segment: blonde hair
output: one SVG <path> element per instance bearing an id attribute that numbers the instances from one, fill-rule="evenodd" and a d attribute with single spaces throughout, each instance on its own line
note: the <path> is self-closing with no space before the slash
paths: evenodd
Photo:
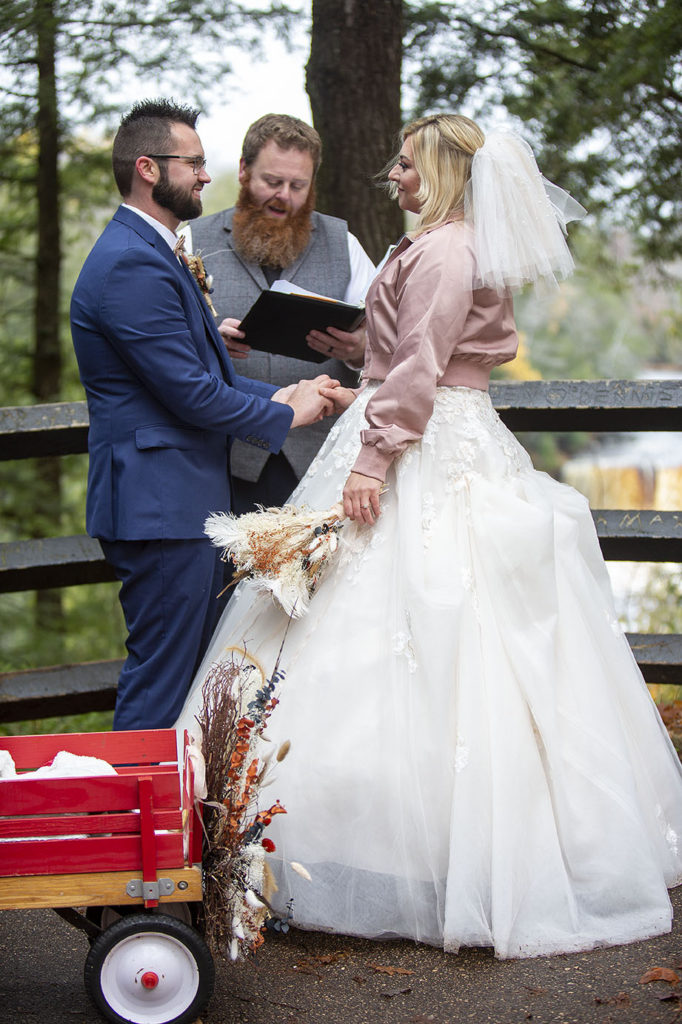
<path id="1" fill-rule="evenodd" d="M 420 179 L 420 187 L 415 196 L 421 207 L 415 230 L 417 235 L 450 219 L 452 215 L 463 208 L 466 187 L 470 177 L 473 154 L 485 143 L 485 136 L 476 123 L 463 115 L 449 114 L 435 114 L 415 120 L 405 126 L 401 134 L 401 142 L 410 137 L 414 165 Z M 391 194 L 397 194 L 394 187 Z"/>

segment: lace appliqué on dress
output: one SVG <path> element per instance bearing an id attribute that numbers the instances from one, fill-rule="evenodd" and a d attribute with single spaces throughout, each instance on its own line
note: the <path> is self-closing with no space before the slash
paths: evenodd
<path id="1" fill-rule="evenodd" d="M 458 732 L 454 756 L 452 763 L 455 772 L 459 773 L 465 769 L 469 762 L 469 748 L 462 737 Z"/>
<path id="2" fill-rule="evenodd" d="M 384 544 L 386 539 L 379 523 L 372 527 L 356 523 L 345 525 L 339 540 L 339 547 L 338 570 L 344 573 L 346 580 L 352 584 L 360 577 L 363 565 L 372 552 Z"/>
<path id="3" fill-rule="evenodd" d="M 673 856 L 677 857 L 679 849 L 679 837 L 677 833 L 664 815 L 663 809 L 658 803 L 655 809 L 657 818 L 662 832 Z"/>
<path id="4" fill-rule="evenodd" d="M 434 496 L 431 492 L 425 492 L 422 498 L 422 516 L 421 520 L 422 532 L 422 539 L 425 550 L 430 546 L 432 538 L 433 529 L 437 514 L 436 504 Z"/>
<path id="5" fill-rule="evenodd" d="M 359 453 L 360 445 L 358 441 L 350 441 L 342 445 L 336 445 L 331 452 L 331 458 L 327 460 L 330 463 L 324 473 L 325 478 L 335 477 L 340 470 L 350 473 Z"/>
<path id="6" fill-rule="evenodd" d="M 481 622 L 481 617 L 479 600 L 476 591 L 474 574 L 471 568 L 464 566 L 461 570 L 461 580 L 463 588 L 470 596 L 471 600 L 471 606 L 479 623 Z"/>
<path id="7" fill-rule="evenodd" d="M 422 443 L 432 449 L 442 451 L 441 459 L 445 462 L 449 491 L 458 490 L 466 486 L 467 478 L 472 474 L 485 472 L 486 455 L 489 449 L 496 449 L 501 452 L 506 462 L 506 475 L 514 475 L 524 470 L 533 469 L 529 456 L 500 420 L 493 407 L 488 392 L 464 387 L 444 387 L 437 389 L 433 412 L 423 435 Z M 445 426 L 456 427 L 456 441 L 448 445 L 442 444 L 440 436 Z"/>
<path id="8" fill-rule="evenodd" d="M 408 615 L 407 631 L 401 631 L 395 634 L 392 639 L 393 643 L 393 653 L 399 656 L 403 656 L 407 659 L 408 670 L 411 674 L 416 672 L 418 668 L 418 664 L 414 648 L 412 635 L 410 630 L 409 621 Z"/>

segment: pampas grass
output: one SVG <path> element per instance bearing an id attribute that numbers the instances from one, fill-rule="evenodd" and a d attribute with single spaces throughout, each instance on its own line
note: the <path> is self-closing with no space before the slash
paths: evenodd
<path id="1" fill-rule="evenodd" d="M 239 516 L 228 513 L 214 513 L 205 521 L 204 530 L 215 546 L 222 549 L 222 559 L 231 559 L 236 569 L 234 583 L 246 577 L 251 577 L 259 588 L 268 591 L 289 617 L 299 618 L 308 610 L 309 601 L 324 574 L 338 545 L 337 535 L 345 517 L 342 505 L 338 503 L 330 509 L 322 512 L 288 505 L 278 508 L 264 508 Z"/>

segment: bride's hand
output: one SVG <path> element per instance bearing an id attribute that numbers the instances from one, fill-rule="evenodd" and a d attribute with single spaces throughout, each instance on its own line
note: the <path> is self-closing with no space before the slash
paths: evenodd
<path id="1" fill-rule="evenodd" d="M 345 514 L 352 520 L 366 523 L 370 525 L 374 524 L 376 518 L 380 513 L 380 501 L 379 494 L 384 484 L 379 480 L 353 471 L 347 480 L 343 493 L 343 502 Z"/>
<path id="2" fill-rule="evenodd" d="M 342 413 L 354 402 L 357 396 L 354 390 L 341 386 L 332 388 L 330 387 L 320 387 L 320 394 L 334 403 L 334 413 Z"/>

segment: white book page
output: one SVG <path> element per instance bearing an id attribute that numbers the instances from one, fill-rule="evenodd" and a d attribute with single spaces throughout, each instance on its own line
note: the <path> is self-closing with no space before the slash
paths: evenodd
<path id="1" fill-rule="evenodd" d="M 280 278 L 274 281 L 270 288 L 273 291 L 301 295 L 323 299 L 327 301 L 337 301 L 321 294 L 306 290 L 295 284 L 285 279 Z"/>

